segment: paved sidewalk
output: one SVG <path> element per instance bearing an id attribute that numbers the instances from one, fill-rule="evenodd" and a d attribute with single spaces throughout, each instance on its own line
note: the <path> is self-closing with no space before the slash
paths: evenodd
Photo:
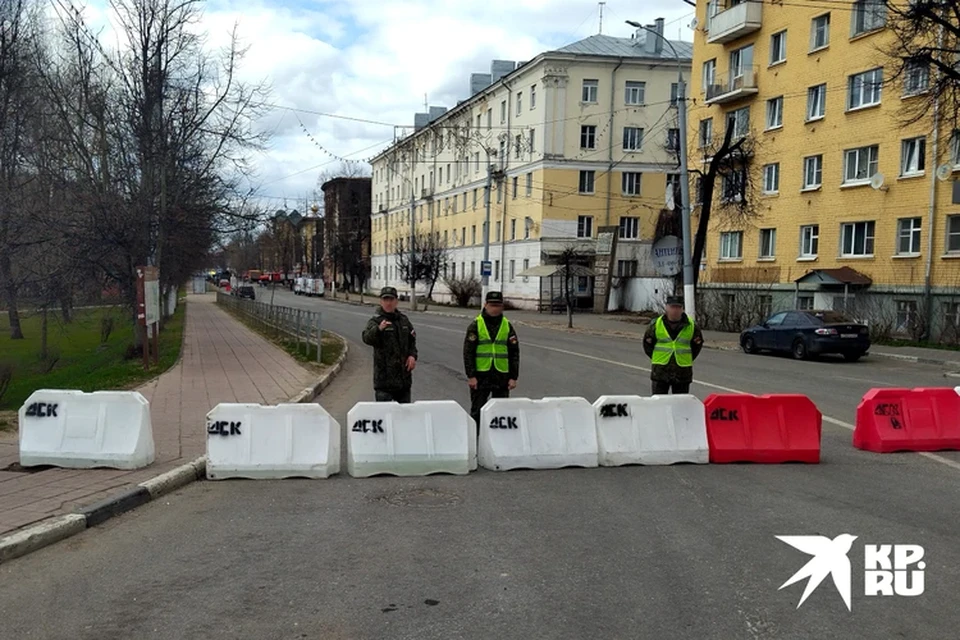
<path id="1" fill-rule="evenodd" d="M 131 471 L 101 469 L 89 470 L 49 469 L 33 473 L 0 471 L 0 536 L 24 526 L 98 502 L 180 465 L 192 461 L 205 453 L 205 415 L 219 402 L 245 402 L 274 403 L 286 400 L 314 382 L 318 375 L 303 367 L 287 354 L 215 306 L 215 294 L 189 295 L 184 342 L 180 361 L 163 375 L 137 389 L 150 401 L 152 425 L 157 452 L 155 463 L 146 469 Z M 0 470 L 18 461 L 18 443 L 15 437 L 0 441 Z"/>

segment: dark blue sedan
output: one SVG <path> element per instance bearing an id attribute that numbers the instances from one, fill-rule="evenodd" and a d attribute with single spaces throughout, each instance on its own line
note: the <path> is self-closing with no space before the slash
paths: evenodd
<path id="1" fill-rule="evenodd" d="M 740 336 L 740 345 L 745 353 L 756 353 L 762 351 L 791 353 L 796 360 L 824 354 L 838 354 L 852 362 L 859 360 L 871 348 L 868 326 L 851 320 L 837 311 L 784 311 L 773 314 L 763 323 L 744 330 Z"/>

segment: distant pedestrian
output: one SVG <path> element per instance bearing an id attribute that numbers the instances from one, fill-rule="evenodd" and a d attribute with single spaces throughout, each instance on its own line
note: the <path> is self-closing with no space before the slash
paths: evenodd
<path id="1" fill-rule="evenodd" d="M 398 303 L 397 290 L 392 287 L 384 287 L 380 294 L 380 306 L 376 315 L 370 319 L 362 335 L 363 342 L 374 347 L 374 361 L 373 372 L 375 396 L 377 402 L 395 401 L 401 403 L 411 403 L 412 372 L 416 366 L 418 354 L 416 343 L 416 332 L 408 317 L 397 309 Z"/>
<path id="2" fill-rule="evenodd" d="M 486 296 L 484 307 L 480 315 L 468 327 L 463 346 L 463 359 L 471 397 L 471 413 L 479 429 L 481 410 L 491 396 L 495 398 L 507 398 L 511 390 L 515 389 L 519 375 L 520 353 L 518 337 L 513 327 L 503 315 L 504 301 L 501 291 L 489 291 Z"/>
<path id="3" fill-rule="evenodd" d="M 646 355 L 651 358 L 652 394 L 685 394 L 689 392 L 693 377 L 693 363 L 702 350 L 703 342 L 702 332 L 684 312 L 682 298 L 675 296 L 668 296 L 666 303 L 666 312 L 649 325 L 644 337 L 643 345 Z"/>

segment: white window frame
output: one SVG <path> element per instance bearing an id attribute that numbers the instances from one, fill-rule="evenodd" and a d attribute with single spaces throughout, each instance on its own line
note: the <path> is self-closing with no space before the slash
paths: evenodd
<path id="1" fill-rule="evenodd" d="M 804 259 L 816 258 L 818 256 L 819 244 L 819 225 L 815 224 L 811 225 L 802 225 L 800 228 L 800 241 L 799 258 Z"/>
<path id="2" fill-rule="evenodd" d="M 525 258 L 523 259 L 522 268 L 522 272 L 526 272 L 529 268 L 529 258 Z M 529 280 L 529 276 L 523 276 L 522 280 L 526 284 Z"/>
<path id="3" fill-rule="evenodd" d="M 639 152 L 642 148 L 644 129 L 640 127 L 630 126 L 625 126 L 623 130 L 623 152 Z"/>
<path id="4" fill-rule="evenodd" d="M 848 76 L 847 95 L 847 111 L 853 111 L 881 105 L 882 97 L 883 71 L 882 67 L 877 67 L 866 71 Z"/>
<path id="5" fill-rule="evenodd" d="M 640 218 L 633 216 L 621 216 L 619 223 L 619 239 L 639 239 L 640 235 Z"/>
<path id="6" fill-rule="evenodd" d="M 857 0 L 853 3 L 851 17 L 851 38 L 878 30 L 884 27 L 886 23 L 886 7 L 883 0 Z"/>
<path id="7" fill-rule="evenodd" d="M 904 64 L 903 93 L 903 97 L 910 97 L 923 94 L 929 90 L 930 70 L 929 66 L 920 62 L 909 61 Z"/>
<path id="8" fill-rule="evenodd" d="M 599 80 L 595 79 L 584 79 L 582 82 L 581 103 L 586 104 L 598 104 L 598 96 Z"/>
<path id="9" fill-rule="evenodd" d="M 705 61 L 703 64 L 702 71 L 702 89 L 705 94 L 708 88 L 716 83 L 716 58 Z"/>
<path id="10" fill-rule="evenodd" d="M 960 254 L 960 214 L 947 215 L 946 228 L 946 243 L 945 252 L 950 255 Z"/>
<path id="11" fill-rule="evenodd" d="M 730 232 L 722 232 L 720 235 L 720 261 L 735 261 L 742 260 L 743 235 L 743 231 L 732 231 Z"/>
<path id="12" fill-rule="evenodd" d="M 500 124 L 505 124 L 506 122 L 508 109 L 507 111 L 507 103 L 506 99 L 501 101 L 500 118 Z"/>
<path id="13" fill-rule="evenodd" d="M 519 117 L 522 113 L 522 105 L 523 91 L 517 92 L 516 105 L 516 110 L 515 115 Z"/>
<path id="14" fill-rule="evenodd" d="M 875 250 L 875 230 L 876 226 L 875 221 L 860 221 L 856 222 L 841 223 L 840 246 L 840 256 L 846 258 L 860 258 L 873 257 Z M 858 230 L 862 232 L 862 252 L 857 252 L 857 240 Z"/>
<path id="15" fill-rule="evenodd" d="M 677 128 L 667 128 L 667 139 L 665 147 L 667 151 L 679 151 L 680 147 L 680 130 Z"/>
<path id="16" fill-rule="evenodd" d="M 922 176 L 925 172 L 926 136 L 921 136 L 902 140 L 901 149 L 901 160 L 900 175 L 904 177 L 913 176 Z"/>
<path id="17" fill-rule="evenodd" d="M 750 122 L 749 123 L 750 107 L 744 107 L 725 113 L 725 121 L 729 122 L 732 118 L 734 122 L 734 130 L 733 135 L 736 137 L 744 137 L 749 134 Z"/>
<path id="18" fill-rule="evenodd" d="M 528 197 L 532 196 L 533 184 L 533 174 L 534 173 L 530 172 L 526 174 L 526 196 Z"/>
<path id="19" fill-rule="evenodd" d="M 712 144 L 713 132 L 713 117 L 700 120 L 698 131 L 698 141 L 700 148 L 704 148 L 708 147 Z"/>
<path id="20" fill-rule="evenodd" d="M 766 100 L 766 130 L 778 129 L 783 127 L 783 95 Z"/>
<path id="21" fill-rule="evenodd" d="M 786 61 L 787 47 L 787 30 L 784 29 L 771 35 L 770 42 L 770 66 L 776 65 Z"/>
<path id="22" fill-rule="evenodd" d="M 922 217 L 916 216 L 915 217 L 901 218 L 897 220 L 897 243 L 896 247 L 897 255 L 902 256 L 917 256 L 921 254 L 922 230 Z"/>
<path id="23" fill-rule="evenodd" d="M 533 111 L 536 107 L 536 89 L 537 85 L 535 84 L 530 86 L 530 105 L 529 109 Z"/>
<path id="24" fill-rule="evenodd" d="M 844 150 L 843 175 L 843 184 L 848 185 L 852 185 L 869 183 L 870 180 L 877 172 L 879 164 L 879 145 L 871 145 L 867 146 Z M 866 158 L 866 174 L 861 177 L 859 169 L 863 158 Z M 856 170 L 856 175 L 850 177 L 849 167 L 851 166 L 851 159 Z"/>
<path id="25" fill-rule="evenodd" d="M 577 238 L 593 238 L 593 216 L 585 215 L 579 215 L 577 221 Z"/>
<path id="26" fill-rule="evenodd" d="M 535 135 L 536 129 L 532 127 L 529 131 L 529 145 L 530 149 L 529 150 L 531 154 L 535 154 Z"/>
<path id="27" fill-rule="evenodd" d="M 780 171 L 780 163 L 771 163 L 763 166 L 763 186 L 762 193 L 768 195 L 776 194 L 779 193 Z"/>
<path id="28" fill-rule="evenodd" d="M 625 89 L 624 104 L 632 106 L 641 106 L 645 104 L 645 82 L 641 81 L 635 81 L 627 80 L 625 83 Z"/>
<path id="29" fill-rule="evenodd" d="M 579 194 L 590 195 L 595 193 L 595 170 L 580 170 L 579 174 L 578 191 Z"/>
<path id="30" fill-rule="evenodd" d="M 818 51 L 827 48 L 830 42 L 830 31 L 831 13 L 827 13 L 814 17 L 811 21 L 810 52 Z M 823 33 L 822 42 L 817 37 Z"/>
<path id="31" fill-rule="evenodd" d="M 776 228 L 762 228 L 759 233 L 758 259 L 765 260 L 775 259 L 776 255 Z"/>
<path id="32" fill-rule="evenodd" d="M 581 125 L 580 130 L 580 148 L 591 150 L 596 149 L 597 141 L 597 129 L 596 125 Z M 591 143 L 591 146 L 584 146 L 586 142 Z"/>
<path id="33" fill-rule="evenodd" d="M 515 260 L 510 259 L 508 265 L 508 270 L 509 282 L 515 282 Z"/>
<path id="34" fill-rule="evenodd" d="M 806 122 L 812 122 L 825 118 L 826 94 L 827 83 L 822 83 L 808 88 L 807 97 Z"/>
<path id="35" fill-rule="evenodd" d="M 638 196 L 641 194 L 642 182 L 642 172 L 622 172 L 622 177 L 621 181 L 622 185 L 622 195 L 627 196 Z"/>
<path id="36" fill-rule="evenodd" d="M 816 190 L 822 187 L 823 162 L 823 158 L 822 154 L 811 156 L 804 157 L 803 170 L 803 186 L 802 190 Z"/>
<path id="37" fill-rule="evenodd" d="M 957 130 L 952 133 L 950 144 L 950 160 L 955 168 L 960 168 L 960 130 Z"/>

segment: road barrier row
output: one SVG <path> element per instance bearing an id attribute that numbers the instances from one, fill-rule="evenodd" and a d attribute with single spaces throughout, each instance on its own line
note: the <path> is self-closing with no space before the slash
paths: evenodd
<path id="1" fill-rule="evenodd" d="M 702 402 L 693 395 L 640 396 L 602 396 L 592 404 L 580 397 L 491 399 L 482 410 L 480 428 L 456 401 L 420 401 L 408 404 L 360 402 L 349 411 L 346 424 L 347 474 L 357 478 L 377 475 L 422 476 L 436 473 L 467 474 L 480 466 L 495 471 L 576 467 L 725 463 L 820 463 L 822 415 L 810 398 L 802 395 L 713 394 Z M 94 392 L 39 390 L 20 409 L 20 461 L 22 466 L 52 465 L 69 468 L 139 469 L 153 463 L 155 452 L 148 401 L 138 392 Z M 341 425 L 319 404 L 260 404 L 221 403 L 207 415 L 207 478 L 216 479 L 327 478 L 340 472 Z M 871 452 L 960 450 L 960 392 L 959 388 L 871 389 L 858 405 L 853 445 Z"/>

